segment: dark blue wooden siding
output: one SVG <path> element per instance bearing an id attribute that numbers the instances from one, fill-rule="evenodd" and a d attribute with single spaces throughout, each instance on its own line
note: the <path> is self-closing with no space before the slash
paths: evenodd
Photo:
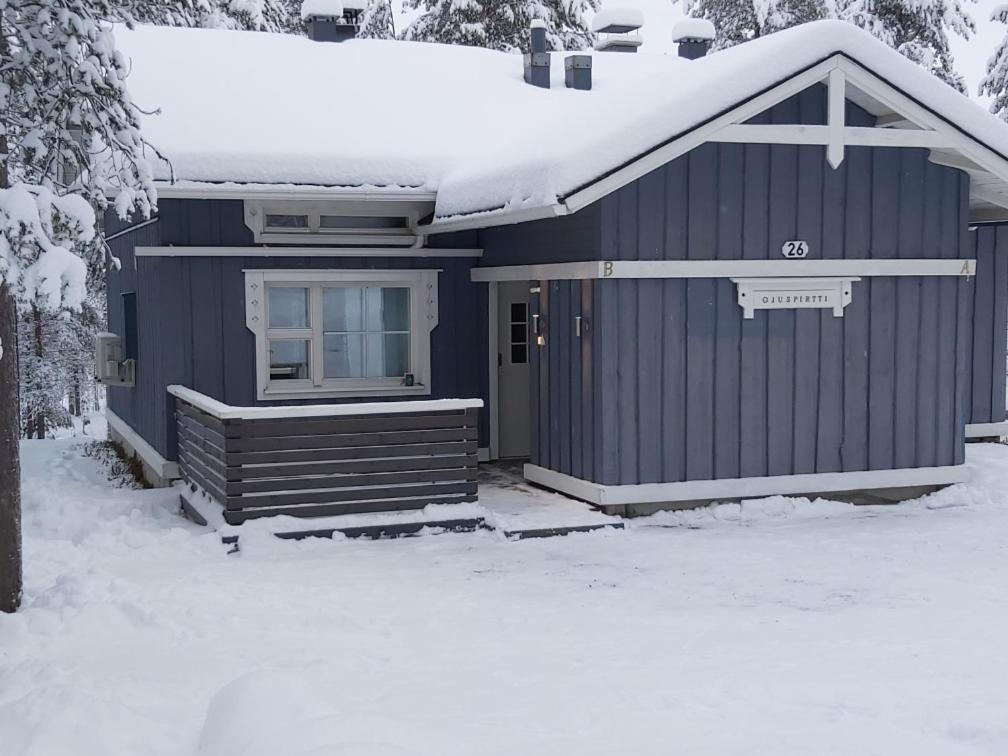
<path id="1" fill-rule="evenodd" d="M 973 315 L 973 337 L 970 345 L 973 369 L 967 402 L 969 423 L 988 423 L 1001 422 L 1006 419 L 1006 345 L 1008 341 L 1008 225 L 1004 224 L 980 225 L 970 232 L 970 248 L 977 261 L 977 270 L 973 285 L 972 311 Z"/>
<path id="2" fill-rule="evenodd" d="M 875 278 L 854 283 L 853 301 L 841 319 L 824 310 L 760 311 L 745 321 L 730 280 L 606 280 L 589 283 L 554 281 L 541 284 L 548 342 L 533 363 L 533 381 L 540 385 L 534 463 L 606 485 L 950 465 L 963 462 L 963 431 L 970 409 L 973 295 L 971 280 L 948 277 Z M 930 163 L 925 149 L 850 148 L 839 171 L 829 168 L 823 147 L 706 144 L 600 200 L 601 260 L 779 259 L 784 240 L 808 239 L 812 258 L 963 258 L 973 256 L 966 239 L 969 186 L 964 173 Z M 756 120 L 788 123 L 817 122 L 824 106 L 820 90 L 811 90 Z M 578 352 L 570 343 L 578 289 L 590 299 L 592 312 Z M 867 114 L 851 105 L 848 116 L 852 124 L 870 124 Z M 593 434 L 575 433 L 572 417 L 592 421 Z M 593 463 L 578 474 L 569 447 Z"/>
<path id="3" fill-rule="evenodd" d="M 136 290 L 139 325 L 139 352 L 136 388 L 109 388 L 109 407 L 169 460 L 175 458 L 173 403 L 165 388 L 172 383 L 183 384 L 230 405 L 295 404 L 300 402 L 256 402 L 254 336 L 245 326 L 244 269 L 333 269 L 439 268 L 439 326 L 431 333 L 432 398 L 486 398 L 488 391 L 486 344 L 487 322 L 486 288 L 470 281 L 471 258 L 458 258 L 230 257 L 184 258 L 132 256 L 134 245 L 251 246 L 251 240 L 242 218 L 241 201 L 162 201 L 159 223 L 112 241 L 113 253 L 122 259 L 122 270 L 109 272 L 109 328 L 122 333 L 122 310 L 118 304 L 120 292 Z M 481 419 L 481 437 L 486 445 L 487 421 L 485 410 Z"/>

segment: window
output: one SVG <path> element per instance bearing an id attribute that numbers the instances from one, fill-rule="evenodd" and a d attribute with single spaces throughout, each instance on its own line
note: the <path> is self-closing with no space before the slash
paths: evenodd
<path id="1" fill-rule="evenodd" d="M 329 396 L 416 394 L 430 393 L 430 333 L 437 324 L 437 271 L 246 271 L 247 326 L 257 334 L 259 399 L 296 397 L 308 394 Z"/>
<path id="2" fill-rule="evenodd" d="M 513 302 L 510 307 L 510 316 L 509 320 L 511 364 L 528 364 L 528 304 L 524 302 Z"/>
<path id="3" fill-rule="evenodd" d="M 138 359 L 138 332 L 136 292 L 123 292 L 121 298 L 123 313 L 122 354 L 122 359 Z"/>
<path id="4" fill-rule="evenodd" d="M 253 231 L 256 243 L 411 245 L 416 239 L 414 226 L 433 211 L 433 203 L 418 201 L 374 201 L 348 200 L 335 202 L 265 201 L 245 201 L 245 223 Z"/>

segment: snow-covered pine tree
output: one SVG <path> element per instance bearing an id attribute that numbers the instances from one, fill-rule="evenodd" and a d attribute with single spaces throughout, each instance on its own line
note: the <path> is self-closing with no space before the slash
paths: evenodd
<path id="1" fill-rule="evenodd" d="M 707 19 L 713 23 L 717 31 L 714 48 L 723 49 L 800 24 L 825 18 L 830 15 L 826 0 L 697 0 L 691 7 L 690 15 Z"/>
<path id="2" fill-rule="evenodd" d="M 461 3 L 456 0 L 405 0 L 406 7 L 425 10 L 422 14 L 404 30 L 402 38 L 410 40 L 477 46 L 506 51 L 528 50 L 530 24 L 533 19 L 542 19 L 547 23 L 549 45 L 554 49 L 582 49 L 591 45 L 595 39 L 583 15 L 589 10 L 597 10 L 600 4 L 599 0 L 467 0 Z"/>
<path id="3" fill-rule="evenodd" d="M 838 16 L 864 29 L 961 92 L 966 93 L 965 81 L 955 68 L 955 62 L 949 46 L 949 32 L 968 39 L 976 30 L 974 21 L 960 0 L 841 0 L 836 10 Z M 976 0 L 964 0 L 970 4 Z"/>
<path id="4" fill-rule="evenodd" d="M 979 95 L 989 95 L 992 99 L 990 106 L 990 111 L 1004 120 L 1008 120 L 1008 31 L 1004 36 L 987 63 L 986 74 L 979 87 Z M 1008 25 L 1008 5 L 999 5 L 992 11 L 990 21 L 1004 25 Z"/>
<path id="5" fill-rule="evenodd" d="M 361 27 L 359 35 L 361 38 L 384 39 L 394 39 L 396 35 L 395 29 L 394 16 L 390 0 L 371 0 L 361 20 Z"/>
<path id="6" fill-rule="evenodd" d="M 156 196 L 147 154 L 151 149 L 140 136 L 140 115 L 125 86 L 129 63 L 115 50 L 111 23 L 130 19 L 130 10 L 143 4 L 138 0 L 126 4 L 112 0 L 0 0 L 0 351 L 0 611 L 16 611 L 21 597 L 20 523 L 20 487 L 15 335 L 17 303 L 46 310 L 79 309 L 86 295 L 87 267 L 80 254 L 96 241 L 95 209 L 113 204 L 121 217 L 150 214 Z"/>
<path id="7" fill-rule="evenodd" d="M 129 4 L 135 21 L 162 25 L 238 29 L 304 34 L 304 28 L 300 18 L 301 0 L 171 0 L 165 3 L 154 0 L 133 0 Z"/>

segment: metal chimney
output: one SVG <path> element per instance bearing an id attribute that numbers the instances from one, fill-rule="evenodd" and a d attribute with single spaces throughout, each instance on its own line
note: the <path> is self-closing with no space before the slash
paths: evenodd
<path id="1" fill-rule="evenodd" d="M 566 87 L 579 90 L 591 90 L 592 86 L 592 56 L 585 54 L 568 55 L 565 59 L 565 81 Z"/>
<path id="2" fill-rule="evenodd" d="M 359 31 L 360 18 L 365 8 L 365 0 L 304 0 L 301 7 L 301 17 L 306 26 L 308 37 L 314 41 L 333 42 L 342 42 L 356 37 Z"/>
<path id="3" fill-rule="evenodd" d="M 710 49 L 716 37 L 716 30 L 713 24 L 708 19 L 686 18 L 678 22 L 673 28 L 673 40 L 678 46 L 678 55 L 684 59 L 693 60 L 706 56 Z"/>
<path id="4" fill-rule="evenodd" d="M 546 22 L 540 19 L 534 19 L 531 24 L 530 35 L 530 52 L 524 55 L 524 79 L 526 83 L 543 88 L 550 88 L 550 62 L 551 56 L 547 49 Z"/>

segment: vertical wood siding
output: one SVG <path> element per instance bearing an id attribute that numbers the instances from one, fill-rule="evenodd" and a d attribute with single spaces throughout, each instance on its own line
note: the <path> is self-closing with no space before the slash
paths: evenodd
<path id="1" fill-rule="evenodd" d="M 1008 225 L 980 225 L 969 234 L 969 246 L 977 261 L 977 273 L 972 286 L 972 308 L 973 324 L 972 339 L 969 345 L 972 364 L 972 380 L 967 384 L 968 392 L 967 406 L 970 423 L 987 423 L 1000 422 L 1006 420 L 1006 344 L 1008 340 Z"/>
<path id="2" fill-rule="evenodd" d="M 964 278 L 873 278 L 857 282 L 843 319 L 820 310 L 760 311 L 745 321 L 730 280 L 606 280 L 590 282 L 543 282 L 542 308 L 548 310 L 546 344 L 533 362 L 533 385 L 539 380 L 537 464 L 606 485 L 948 465 L 963 462 L 963 432 L 972 396 L 1004 395 L 1004 369 L 999 387 L 991 387 L 991 363 L 1005 355 L 986 355 L 986 379 L 974 377 L 968 363 L 973 348 L 973 284 Z M 965 241 L 969 181 L 961 172 L 929 163 L 925 149 L 850 148 L 840 170 L 830 169 L 819 146 L 706 144 L 599 201 L 600 259 L 778 259 L 785 240 L 808 239 L 812 258 L 959 258 L 973 255 Z M 821 123 L 826 102 L 817 87 L 776 107 L 754 123 Z M 569 337 L 574 316 L 572 290 L 589 290 L 592 314 L 576 349 Z M 566 451 L 579 445 L 594 467 L 578 474 Z M 580 428 L 591 417 L 595 433 L 590 438 L 563 420 L 580 405 Z M 848 119 L 852 125 L 871 125 L 870 116 L 849 104 Z M 593 385 L 567 378 L 580 371 Z"/>
<path id="3" fill-rule="evenodd" d="M 179 383 L 230 405 L 243 406 L 315 403 L 319 400 L 257 402 L 255 383 L 255 338 L 245 325 L 244 268 L 329 269 L 439 268 L 439 323 L 431 338 L 432 398 L 486 398 L 488 383 L 486 348 L 487 317 L 486 288 L 470 282 L 471 260 L 463 258 L 172 258 L 162 257 L 134 258 L 133 246 L 182 245 L 205 246 L 250 246 L 253 238 L 244 224 L 241 201 L 192 201 L 166 200 L 161 202 L 159 223 L 112 241 L 113 253 L 121 259 L 122 270 L 109 272 L 109 329 L 122 333 L 122 316 L 119 293 L 136 289 L 139 333 L 136 388 L 109 388 L 109 406 L 167 459 L 176 459 L 174 403 L 165 390 L 169 384 Z M 488 434 L 485 408 L 480 415 L 481 445 L 485 446 Z"/>

